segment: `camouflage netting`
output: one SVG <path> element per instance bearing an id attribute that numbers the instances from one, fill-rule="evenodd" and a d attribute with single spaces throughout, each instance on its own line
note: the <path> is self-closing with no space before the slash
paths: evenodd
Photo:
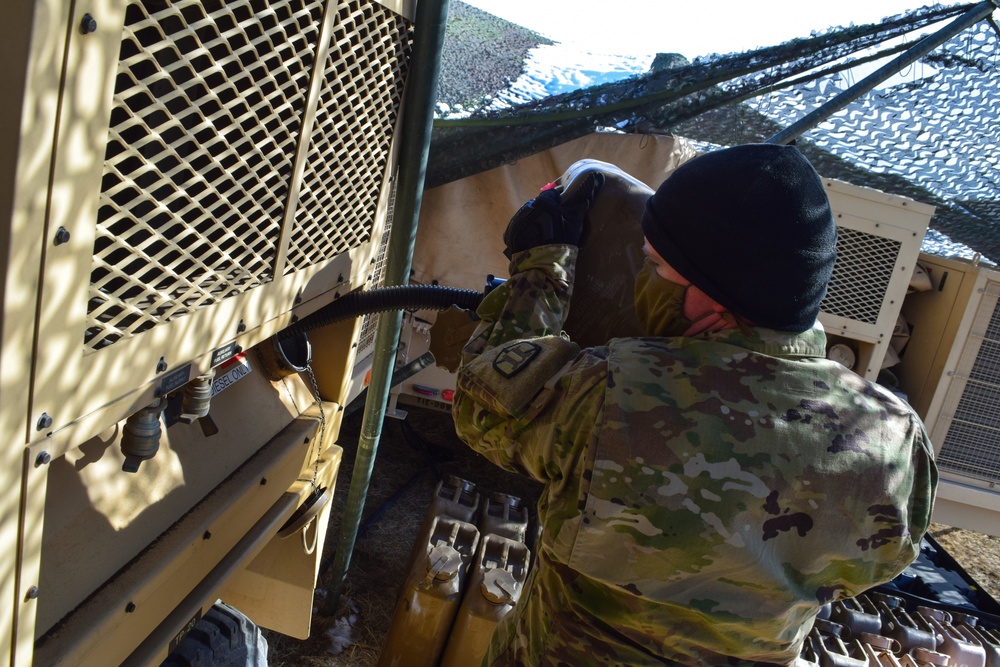
<path id="1" fill-rule="evenodd" d="M 936 6 L 889 18 L 878 24 L 836 28 L 776 46 L 743 53 L 700 58 L 691 63 L 678 56 L 660 55 L 647 74 L 501 110 L 482 109 L 461 120 L 435 120 L 427 184 L 428 188 L 507 163 L 603 128 L 628 132 L 668 131 L 703 142 L 725 145 L 765 140 L 852 84 L 850 67 L 910 48 L 918 39 L 906 36 L 929 25 L 939 29 L 974 5 Z M 933 73 L 913 83 L 868 93 L 806 134 L 796 143 L 823 174 L 931 203 L 939 207 L 931 227 L 992 259 L 1000 259 L 1000 210 L 1000 180 L 996 175 L 1000 128 L 994 119 L 1000 105 L 1000 79 L 997 75 L 998 39 L 994 26 L 984 21 L 942 45 L 918 64 Z"/>
<path id="2" fill-rule="evenodd" d="M 449 4 L 445 39 L 441 56 L 441 71 L 438 83 L 438 102 L 447 106 L 448 110 L 459 110 L 470 104 L 484 103 L 491 94 L 507 85 L 516 77 L 529 50 L 540 45 L 553 43 L 544 37 L 496 17 L 463 2 L 454 2 Z M 463 57 L 471 51 L 475 57 Z"/>
<path id="3" fill-rule="evenodd" d="M 929 70 L 916 82 L 874 92 L 818 125 L 798 144 L 822 172 L 936 205 L 932 228 L 996 261 L 1000 261 L 1000 127 L 996 121 L 1000 102 L 1000 39 L 990 24 L 983 22 L 949 41 L 923 60 Z M 836 95 L 837 86 L 814 82 L 794 89 L 782 90 L 754 101 L 752 109 L 771 121 L 800 116 Z"/>

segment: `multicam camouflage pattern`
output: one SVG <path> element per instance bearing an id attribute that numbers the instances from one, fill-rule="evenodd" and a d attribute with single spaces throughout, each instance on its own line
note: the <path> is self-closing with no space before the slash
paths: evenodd
<path id="1" fill-rule="evenodd" d="M 798 335 L 757 328 L 749 336 L 736 329 L 690 338 L 624 338 L 582 351 L 558 336 L 570 299 L 575 248 L 546 245 L 514 256 L 511 279 L 480 306 L 481 325 L 466 348 L 453 409 L 458 434 L 472 447 L 506 469 L 523 472 L 546 484 L 537 508 L 544 528 L 532 581 L 515 612 L 497 629 L 485 665 L 717 665 L 789 664 L 797 655 L 819 607 L 891 579 L 914 559 L 929 522 L 937 480 L 932 450 L 920 420 L 897 397 L 824 358 L 825 335 L 819 327 Z M 546 342 L 523 370 L 547 361 L 546 372 L 505 377 L 494 366 L 504 347 L 524 338 Z"/>

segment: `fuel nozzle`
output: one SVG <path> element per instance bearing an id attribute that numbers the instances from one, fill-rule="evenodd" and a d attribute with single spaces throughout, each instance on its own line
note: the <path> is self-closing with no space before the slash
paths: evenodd
<path id="1" fill-rule="evenodd" d="M 160 420 L 166 401 L 161 397 L 148 406 L 140 410 L 128 417 L 124 426 L 120 446 L 121 450 L 125 457 L 122 467 L 123 471 L 133 473 L 137 472 L 141 463 L 146 460 L 153 458 L 158 451 L 160 438 L 162 432 Z"/>

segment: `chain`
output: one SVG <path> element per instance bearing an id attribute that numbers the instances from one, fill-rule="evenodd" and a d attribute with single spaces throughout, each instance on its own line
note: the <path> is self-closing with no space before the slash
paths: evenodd
<path id="1" fill-rule="evenodd" d="M 305 366 L 310 379 L 313 392 L 319 411 L 320 421 L 318 439 L 318 443 L 316 447 L 316 457 L 314 465 L 314 471 L 311 483 L 315 492 L 319 492 L 316 482 L 318 478 L 325 433 L 326 423 L 326 419 L 322 400 L 316 377 L 310 362 Z"/>

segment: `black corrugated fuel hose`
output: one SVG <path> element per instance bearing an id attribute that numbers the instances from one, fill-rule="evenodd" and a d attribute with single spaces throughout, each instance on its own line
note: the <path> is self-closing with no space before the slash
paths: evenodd
<path id="1" fill-rule="evenodd" d="M 469 310 L 476 310 L 484 297 L 484 292 L 433 285 L 407 285 L 352 292 L 336 300 L 288 327 L 278 334 L 279 340 L 284 340 L 336 322 L 368 314 L 396 310 L 415 310 L 420 309 L 445 310 L 453 305 Z"/>

